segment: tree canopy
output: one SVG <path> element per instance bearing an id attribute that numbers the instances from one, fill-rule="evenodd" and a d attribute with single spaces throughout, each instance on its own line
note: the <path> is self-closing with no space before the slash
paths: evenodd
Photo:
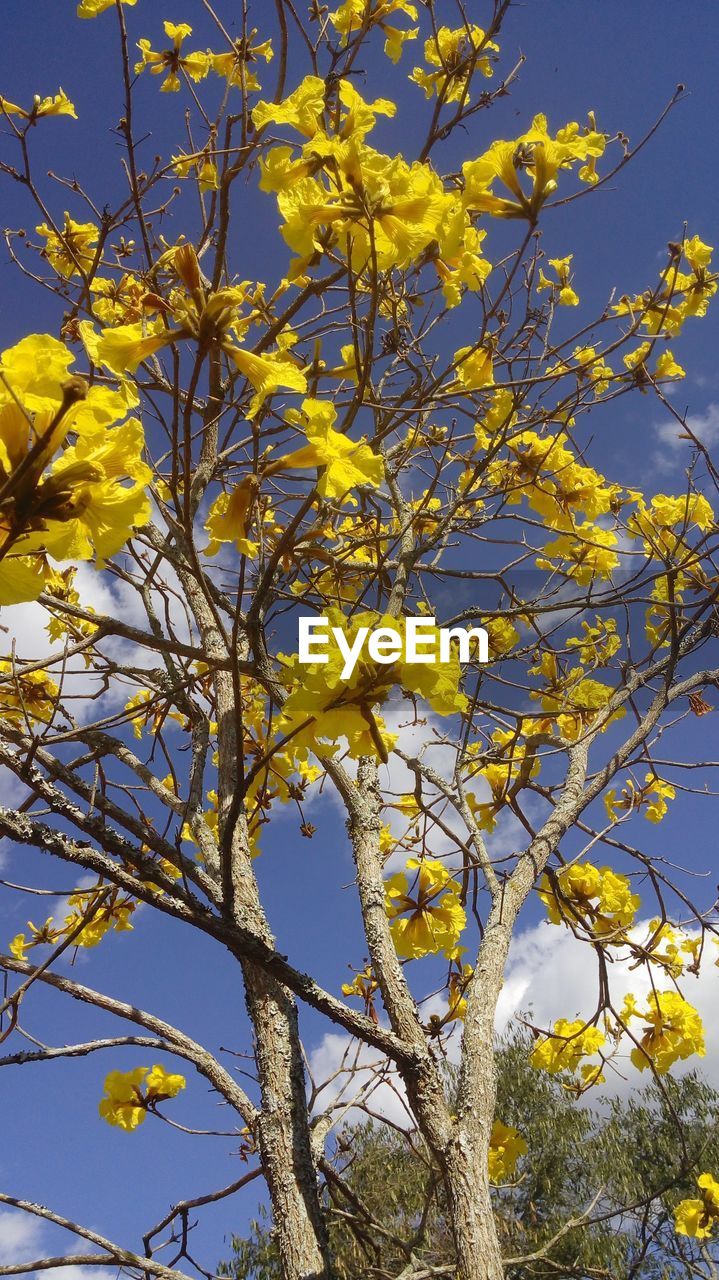
<path id="1" fill-rule="evenodd" d="M 72 77 L 1 98 L 0 176 L 22 198 L 24 224 L 4 233 L 18 294 L 45 298 L 47 322 L 16 334 L 0 354 L 0 596 L 6 640 L 0 664 L 0 832 L 10 847 L 1 1066 L 45 1073 L 97 1063 L 93 1121 L 126 1144 L 163 1129 L 219 1144 L 211 1190 L 189 1192 L 130 1241 L 101 1233 L 102 1183 L 88 1203 L 48 1209 L 9 1189 L 0 1202 L 66 1232 L 65 1253 L 0 1265 L 0 1276 L 71 1264 L 174 1279 L 212 1275 L 219 1249 L 197 1256 L 195 1213 L 220 1205 L 227 1221 L 262 1178 L 272 1214 L 272 1241 L 256 1234 L 248 1258 L 292 1280 L 365 1275 L 497 1280 L 506 1275 L 711 1276 L 719 1205 L 713 1095 L 693 1077 L 671 1082 L 706 1054 L 706 1033 L 692 990 L 716 961 L 717 911 L 709 854 L 690 836 L 717 772 L 704 726 L 719 685 L 717 466 L 677 395 L 692 338 L 719 285 L 704 227 L 679 225 L 645 278 L 601 281 L 572 242 L 576 210 L 618 188 L 640 151 L 649 154 L 683 87 L 636 139 L 603 124 L 601 103 L 571 118 L 497 116 L 523 71 L 507 31 L 511 0 L 487 0 L 477 15 L 460 0 L 346 0 L 338 6 L 186 0 L 193 23 L 169 21 L 143 0 L 84 0 L 62 21 L 94 28 L 119 116 L 107 168 L 51 141 L 80 126 Z M 513 943 L 540 920 L 591 958 L 597 980 L 581 1001 L 497 1051 L 494 1031 Z M 632 401 L 643 441 L 659 411 L 675 433 L 662 474 L 617 454 L 610 435 Z M 402 1112 L 398 1131 L 346 1126 L 390 1094 Z M 598 1115 L 591 1100 L 620 1079 L 649 1090 Z M 335 1056 L 320 1080 L 305 1045 L 323 1035 Z M 307 923 L 289 936 L 275 924 L 281 909 Z M 195 1004 L 181 995 L 199 969 L 203 982 Z M 154 951 L 135 985 L 142 937 Z M 330 955 L 318 935 L 341 920 Z M 203 1018 L 213 1001 L 224 1010 L 214 1030 Z M 303 625 L 325 640 L 304 650 Z M 383 1194 L 395 1168 L 402 1196 Z M 660 824 L 686 835 L 668 845 Z"/>

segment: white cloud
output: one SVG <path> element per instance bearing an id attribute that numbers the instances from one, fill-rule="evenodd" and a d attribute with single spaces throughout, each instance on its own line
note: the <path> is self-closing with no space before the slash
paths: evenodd
<path id="1" fill-rule="evenodd" d="M 42 1223 L 28 1214 L 18 1210 L 0 1207 L 0 1257 L 5 1265 L 19 1263 L 37 1256 L 43 1231 Z"/>
<path id="2" fill-rule="evenodd" d="M 102 1268 L 74 1265 L 52 1269 L 51 1274 L 46 1271 L 37 1274 L 37 1280 L 43 1280 L 50 1274 L 54 1280 L 106 1280 L 116 1274 L 116 1267 Z"/>
<path id="3" fill-rule="evenodd" d="M 404 1088 L 396 1073 L 378 1051 L 354 1041 L 344 1033 L 328 1032 L 309 1056 L 309 1073 L 317 1092 L 315 1114 L 331 1113 L 333 1125 L 340 1125 L 348 1116 L 355 1121 L 371 1113 L 406 1128 L 412 1127 L 411 1117 L 404 1102 Z"/>
<path id="4" fill-rule="evenodd" d="M 498 1007 L 497 1029 L 500 1033 L 506 1029 L 514 1016 L 531 1010 L 533 1024 L 546 1028 L 558 1018 L 591 1017 L 597 1007 L 598 991 L 597 958 L 592 947 L 578 940 L 566 929 L 542 923 L 520 933 L 512 945 L 505 980 Z M 719 1026 L 715 1014 L 719 987 L 719 973 L 714 964 L 713 948 L 708 945 L 700 975 L 685 975 L 679 984 L 683 996 L 698 1009 L 704 1023 L 707 1055 L 703 1060 L 695 1056 L 676 1066 L 675 1073 L 696 1069 L 715 1087 L 719 1088 Z M 625 995 L 631 992 L 641 1001 L 649 993 L 650 981 L 645 966 L 632 970 L 630 961 L 619 959 L 608 965 L 607 974 L 611 998 L 615 1008 L 621 1009 Z M 607 1073 L 607 1086 L 622 1093 L 647 1083 L 647 1074 L 638 1072 L 629 1061 L 629 1049 L 622 1046 L 616 1062 L 622 1074 Z M 659 990 L 668 989 L 672 983 L 667 979 L 656 982 Z M 637 927 L 641 937 L 647 935 L 646 924 Z"/>
<path id="5" fill-rule="evenodd" d="M 674 468 L 680 451 L 692 446 L 692 442 L 681 424 L 673 418 L 664 422 L 655 424 L 654 430 L 662 448 L 655 453 L 656 466 L 661 470 L 669 470 Z M 719 442 L 719 403 L 711 402 L 703 413 L 688 415 L 686 419 L 687 426 L 700 442 L 709 448 Z"/>
<path id="6" fill-rule="evenodd" d="M 62 695 L 77 720 L 94 719 L 102 712 L 106 713 L 124 705 L 136 688 L 131 682 L 110 681 L 108 688 L 98 674 L 86 667 L 82 654 L 64 661 L 65 640 L 51 642 L 46 629 L 49 617 L 44 607 L 35 601 L 23 604 L 3 607 L 0 611 L 0 656 L 14 652 L 18 661 L 44 661 L 55 658 L 49 667 L 50 675 L 62 686 Z M 76 567 L 74 583 L 83 607 L 110 618 L 117 619 L 146 633 L 150 628 L 140 596 L 129 583 L 82 563 Z M 158 615 L 163 623 L 168 610 L 174 634 L 182 641 L 188 641 L 190 633 L 178 579 L 170 565 L 163 568 L 163 585 L 167 587 L 167 598 L 157 587 L 152 592 Z M 103 642 L 102 651 L 116 662 L 138 668 L 157 666 L 157 653 L 122 637 L 110 635 Z"/>
<path id="7" fill-rule="evenodd" d="M 508 1030 L 516 1016 L 530 1013 L 533 1025 L 546 1029 L 559 1018 L 591 1017 L 596 1008 L 598 996 L 597 958 L 591 946 L 574 938 L 570 931 L 543 922 L 518 934 L 513 943 L 497 1011 L 496 1030 L 499 1035 Z M 403 1086 L 379 1052 L 358 1043 L 345 1034 L 333 1031 L 326 1034 L 309 1056 L 310 1075 L 318 1094 L 315 1113 L 331 1111 L 334 1125 L 366 1116 L 366 1109 L 404 1128 L 411 1127 Z M 719 1090 L 719 1026 L 715 1014 L 719 984 L 719 976 L 711 947 L 699 976 L 687 975 L 679 982 L 683 996 L 699 1010 L 705 1027 L 706 1057 L 694 1056 L 675 1066 L 673 1075 L 697 1069 L 711 1085 Z M 608 965 L 609 990 L 615 1008 L 620 1010 L 627 993 L 635 994 L 641 1006 L 651 987 L 645 968 L 632 969 L 628 960 L 618 960 Z M 626 1094 L 649 1083 L 649 1073 L 641 1073 L 629 1062 L 630 1045 L 621 1047 L 612 1067 L 608 1067 L 602 1093 Z M 437 994 L 422 1005 L 423 1020 L 446 1011 L 446 998 Z M 460 1027 L 456 1024 L 446 1046 L 448 1060 L 457 1062 L 460 1046 Z M 660 991 L 672 985 L 669 979 L 656 982 Z M 646 937 L 646 924 L 638 925 L 639 936 Z"/>
<path id="8" fill-rule="evenodd" d="M 59 1239 L 54 1228 L 50 1228 L 46 1222 L 26 1212 L 9 1208 L 0 1207 L 0 1262 L 5 1265 L 21 1264 L 52 1256 L 78 1255 L 93 1251 L 83 1239 L 68 1247 L 66 1234 L 62 1235 L 63 1249 L 50 1247 L 48 1243 L 48 1235 L 52 1232 L 54 1241 Z M 53 1269 L 51 1273 L 44 1271 L 34 1273 L 33 1280 L 42 1280 L 50 1273 L 54 1280 L 108 1280 L 111 1270 L 72 1264 L 67 1266 Z"/>

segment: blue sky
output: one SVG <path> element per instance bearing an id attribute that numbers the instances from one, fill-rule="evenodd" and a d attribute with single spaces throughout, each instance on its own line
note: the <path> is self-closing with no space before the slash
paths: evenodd
<path id="1" fill-rule="evenodd" d="M 605 190 L 546 217 L 542 243 L 549 257 L 575 253 L 576 285 L 591 314 L 601 309 L 611 290 L 638 291 L 655 280 L 668 241 L 681 237 L 683 224 L 712 244 L 718 235 L 715 152 L 717 7 L 693 5 L 690 19 L 664 0 L 529 2 L 513 6 L 504 29 L 502 69 L 508 71 L 521 51 L 528 59 L 509 97 L 473 119 L 466 136 L 457 138 L 456 160 L 480 153 L 494 137 L 510 137 L 527 127 L 535 111 L 544 111 L 555 128 L 594 109 L 604 131 L 623 130 L 635 144 L 683 81 L 688 90 L 650 144 Z M 95 1113 L 105 1071 L 150 1060 L 146 1054 L 120 1049 L 111 1055 L 1 1071 L 0 1189 L 48 1204 L 131 1246 L 175 1199 L 203 1192 L 239 1176 L 236 1138 L 188 1137 L 150 1120 L 132 1137 L 104 1125 Z M 91 22 L 74 21 L 72 0 L 33 0 L 4 0 L 0 93 L 20 103 L 63 87 L 77 104 L 79 122 L 58 120 L 34 131 L 39 171 L 74 177 L 112 204 L 123 190 L 120 145 L 112 130 L 122 111 L 113 13 Z M 251 1046 L 235 964 L 203 939 L 188 943 L 178 924 L 140 912 L 133 934 L 111 937 L 74 967 L 77 979 L 146 1006 L 212 1046 L 243 1052 Z M 312 841 L 299 839 L 293 817 L 282 817 L 257 869 L 280 947 L 334 991 L 363 956 L 353 891 L 352 870 L 341 812 L 329 802 L 316 804 L 310 814 L 320 830 Z M 668 483 L 658 408 L 650 398 L 632 396 L 595 415 L 614 479 L 661 490 Z M 688 372 L 674 402 L 719 434 L 718 311 L 688 329 L 676 351 Z M 32 331 L 58 332 L 62 309 L 47 292 L 20 277 L 4 252 L 0 258 L 0 339 L 5 347 Z M 385 92 L 399 100 L 398 119 L 377 129 L 377 144 L 412 155 L 422 97 L 402 76 L 413 64 L 411 46 L 390 84 L 387 61 L 366 59 L 367 96 Z M 274 211 L 270 198 L 247 189 L 247 212 L 236 269 L 240 276 L 281 274 L 286 255 L 271 228 Z M 38 992 L 28 1014 L 28 1029 L 54 1044 L 114 1032 L 109 1022 L 53 993 Z M 137 88 L 136 110 L 153 131 L 145 146 L 145 163 L 181 139 L 183 104 L 146 77 Z M 162 17 L 194 24 L 193 46 L 219 45 L 198 0 L 179 0 L 172 6 L 141 0 L 126 14 L 132 41 L 144 34 L 159 41 Z M 258 1198 L 254 1187 L 235 1200 L 206 1211 L 197 1232 L 197 1253 L 211 1262 L 223 1257 L 225 1235 L 242 1229 Z M 223 1130 L 227 1121 L 190 1070 L 187 1092 L 167 1113 L 186 1125 Z M 22 187 L 5 176 L 1 185 L 3 226 L 31 231 L 38 220 Z M 37 884 L 51 883 L 38 855 L 6 851 L 3 874 Z M 701 856 L 713 847 L 713 800 L 692 806 L 691 842 Z M 83 213 L 77 199 L 57 182 L 44 182 L 53 213 Z M 0 934 L 10 936 L 25 923 L 14 897 L 0 896 Z M 314 1014 L 302 1015 L 307 1045 L 315 1049 L 328 1028 Z M 667 820 L 658 849 L 686 840 L 687 826 Z M 70 888 L 71 876 L 53 867 L 53 888 Z M 0 159 L 11 158 L 9 139 L 2 139 Z M 37 922 L 45 903 L 37 899 L 30 914 Z M 326 884 L 337 890 L 327 904 Z"/>

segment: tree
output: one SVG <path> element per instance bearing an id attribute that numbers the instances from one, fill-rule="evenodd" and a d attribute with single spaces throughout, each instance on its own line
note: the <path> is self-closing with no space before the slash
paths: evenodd
<path id="1" fill-rule="evenodd" d="M 667 1091 L 652 1083 L 628 1099 L 600 1100 L 599 1107 L 577 1107 L 556 1076 L 535 1072 L 530 1065 L 531 1037 L 520 1031 L 499 1044 L 497 1052 L 499 1110 L 522 1128 L 528 1149 L 519 1176 L 494 1191 L 494 1207 L 505 1256 L 529 1259 L 506 1269 L 510 1277 L 599 1276 L 644 1279 L 702 1275 L 706 1257 L 695 1243 L 682 1239 L 673 1229 L 675 1205 L 695 1190 L 687 1169 L 704 1162 L 717 1166 L 719 1095 L 693 1073 L 669 1082 Z M 399 1273 L 410 1257 L 430 1274 L 451 1274 L 454 1254 L 443 1185 L 432 1176 L 432 1162 L 416 1131 L 403 1133 L 368 1120 L 347 1123 L 339 1134 L 326 1189 L 334 1261 L 342 1280 Z M 237 1280 L 281 1280 L 280 1257 L 263 1206 L 248 1238 L 233 1238 L 231 1262 L 220 1264 L 219 1273 Z"/>
<path id="2" fill-rule="evenodd" d="M 571 254 L 545 259 L 540 235 L 546 212 L 571 206 L 620 174 L 657 126 L 635 147 L 596 121 L 552 123 L 540 113 L 505 141 L 487 123 L 519 72 L 500 48 L 509 0 L 489 2 L 480 28 L 458 4 L 352 1 L 300 15 L 294 6 L 196 4 L 196 25 L 164 23 L 131 0 L 81 0 L 78 17 L 97 21 L 118 46 L 123 188 L 108 195 L 59 174 L 69 212 L 57 215 L 57 176 L 40 178 L 36 140 L 77 114 L 67 94 L 0 102 L 5 124 L 3 175 L 23 190 L 36 232 L 7 234 L 8 251 L 27 281 L 55 294 L 55 332 L 21 336 L 0 358 L 1 602 L 40 602 L 53 651 L 11 647 L 2 666 L 0 757 L 21 798 L 0 811 L 0 833 L 79 877 L 44 926 L 21 923 L 5 957 L 8 1065 L 112 1052 L 100 1116 L 131 1132 L 185 1089 L 184 1059 L 228 1107 L 252 1168 L 199 1200 L 229 1198 L 259 1171 L 266 1183 L 284 1278 L 335 1276 L 318 1176 L 330 1175 L 324 1149 L 346 1103 L 307 1095 L 299 1010 L 319 1015 L 357 1042 L 356 1073 L 393 1074 L 443 1196 L 458 1280 L 498 1280 L 505 1268 L 491 1175 L 511 1177 L 525 1140 L 497 1109 L 493 1026 L 511 941 L 535 904 L 597 956 L 597 1005 L 536 1030 L 531 1062 L 579 1098 L 618 1066 L 651 1074 L 670 1100 L 666 1072 L 705 1048 L 700 1017 L 684 993 L 716 930 L 714 908 L 646 836 L 675 804 L 690 813 L 705 784 L 701 738 L 676 733 L 713 709 L 704 695 L 717 681 L 716 467 L 669 394 L 684 372 L 673 351 L 718 289 L 709 248 L 693 228 L 670 243 L 657 279 L 608 299 L 598 315 L 581 308 Z M 257 1087 L 229 1069 L 219 1050 L 161 1016 L 68 975 L 61 958 L 165 915 L 234 964 L 252 1028 Z M 334 959 L 332 981 L 305 971 L 271 929 L 259 856 L 285 807 L 298 811 L 297 845 L 315 835 L 306 804 L 331 792 L 343 808 L 356 876 L 358 950 Z M 639 477 L 618 477 L 587 420 L 635 394 L 661 404 L 687 437 L 687 456 L 668 493 L 643 493 Z M 9 1194 L 2 1199 L 67 1227 L 99 1250 L 89 1260 L 165 1277 L 196 1266 L 187 1241 L 192 1199 L 171 1211 L 179 1245 L 166 1263 L 148 1226 L 144 1254 Z M 22 1040 L 24 1011 L 45 987 L 116 1017 L 118 1034 L 52 1047 Z M 677 1212 L 677 1232 L 705 1241 L 719 1216 L 719 1188 L 709 1167 Z M 384 91 L 389 73 L 424 117 L 404 155 L 391 140 L 403 113 Z M 89 599 L 89 567 L 143 611 L 142 621 Z M 298 649 L 299 617 L 326 620 L 327 651 Z M 267 236 L 261 281 L 244 240 L 252 216 Z M 612 964 L 633 965 L 636 996 L 616 1001 Z M 173 141 L 152 158 L 146 130 L 157 120 Z M 456 1083 L 449 1094 L 443 1064 L 448 1043 L 459 1045 Z M 136 106 L 152 86 L 165 95 L 142 121 Z M 330 913 L 343 881 L 328 875 L 323 910 Z M 143 1050 L 122 1071 L 123 1048 Z M 356 977 L 338 991 L 348 961 Z"/>

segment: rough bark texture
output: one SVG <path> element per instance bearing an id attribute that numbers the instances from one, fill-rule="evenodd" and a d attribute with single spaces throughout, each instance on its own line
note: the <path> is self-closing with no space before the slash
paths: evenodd
<path id="1" fill-rule="evenodd" d="M 262 1106 L 257 1128 L 261 1160 L 271 1200 L 274 1228 L 285 1280 L 332 1280 L 333 1274 L 310 1137 L 304 1069 L 295 1000 L 287 988 L 249 959 L 242 960 L 247 1010 L 252 1023 Z M 217 670 L 215 679 L 218 731 L 218 821 L 221 851 L 221 877 L 224 914 L 235 923 L 248 926 L 272 948 L 275 943 L 261 904 L 252 862 L 244 804 L 241 756 L 242 713 L 238 685 L 229 671 Z M 208 601 L 189 572 L 182 578 L 209 657 L 218 660 L 228 657 L 228 646 Z"/>
<path id="2" fill-rule="evenodd" d="M 495 1107 L 495 1075 L 493 1037 L 494 1011 L 502 980 L 504 936 L 494 956 L 487 953 L 485 995 L 480 1013 L 484 1023 L 481 1061 L 475 1061 L 471 1095 L 465 1114 L 452 1115 L 445 1094 L 440 1070 L 427 1044 L 426 1036 L 393 944 L 384 903 L 384 886 L 379 842 L 381 798 L 375 761 L 368 759 L 360 761 L 356 788 L 338 773 L 334 776 L 350 811 L 349 830 L 355 858 L 358 888 L 369 950 L 393 1031 L 417 1051 L 413 1064 L 400 1067 L 411 1107 L 426 1141 L 433 1152 L 444 1181 L 457 1257 L 457 1280 L 502 1280 L 503 1266 L 491 1202 L 488 1169 L 488 1152 Z"/>
<path id="3" fill-rule="evenodd" d="M 291 992 L 252 962 L 242 961 L 247 1008 L 254 1029 L 256 1058 L 262 1101 L 258 1130 L 260 1152 L 271 1200 L 275 1235 L 279 1246 L 285 1280 L 331 1280 L 332 1273 L 327 1236 L 319 1198 L 317 1179 L 311 1147 L 304 1071 L 295 1002 Z M 252 867 L 244 806 L 237 807 L 238 770 L 237 707 L 230 675 L 221 672 L 217 678 L 219 770 L 218 809 L 227 892 L 226 907 L 233 920 L 249 923 L 269 945 L 275 944 L 260 902 L 258 888 Z"/>
<path id="4" fill-rule="evenodd" d="M 262 1096 L 262 1107 L 258 1127 L 261 1158 L 271 1198 L 274 1226 L 286 1280 L 330 1280 L 332 1273 L 325 1227 L 320 1204 L 307 1120 L 305 1079 L 300 1047 L 296 1006 L 290 993 L 251 962 L 244 962 L 243 967 L 248 1011 L 255 1031 L 255 1049 Z"/>

